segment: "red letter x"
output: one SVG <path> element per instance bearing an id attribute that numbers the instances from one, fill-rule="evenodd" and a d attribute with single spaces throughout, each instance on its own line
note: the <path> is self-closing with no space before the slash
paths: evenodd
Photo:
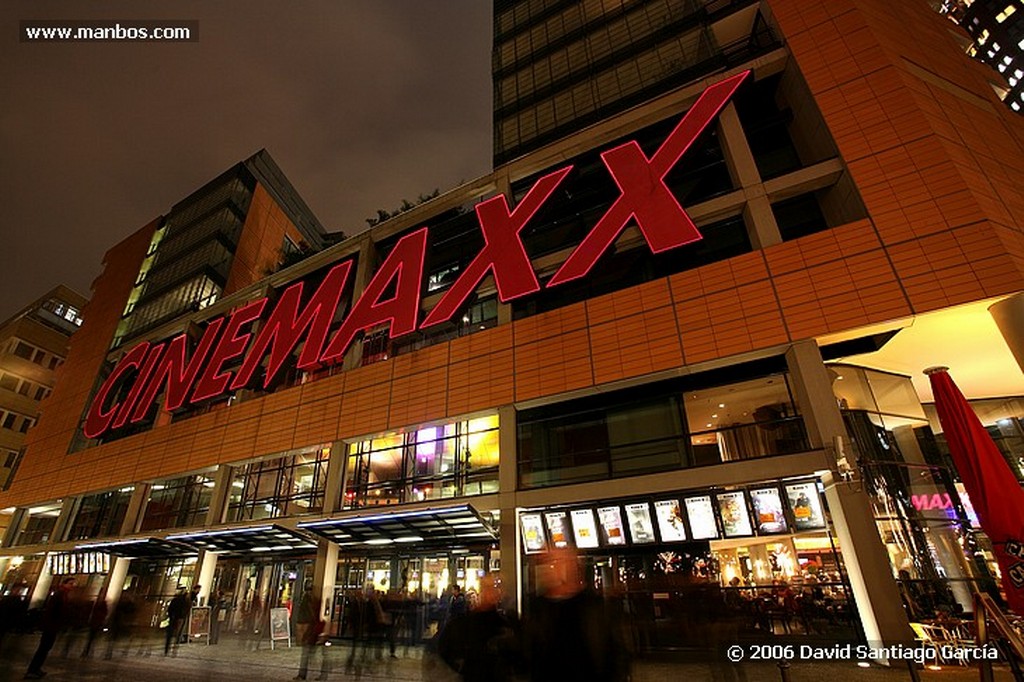
<path id="1" fill-rule="evenodd" d="M 631 218 L 635 219 L 652 252 L 657 253 L 681 246 L 702 238 L 692 220 L 664 184 L 664 178 L 672 168 L 723 107 L 750 71 L 746 71 L 708 87 L 649 160 L 634 140 L 603 153 L 601 158 L 621 190 L 620 196 L 546 285 L 550 287 L 583 277 L 618 236 Z"/>
<path id="2" fill-rule="evenodd" d="M 477 217 L 485 240 L 484 247 L 421 324 L 421 329 L 447 321 L 455 314 L 489 271 L 493 272 L 500 300 L 504 302 L 538 291 L 540 287 L 518 234 L 573 167 L 568 166 L 540 178 L 510 214 L 505 195 L 493 197 L 476 206 Z"/>

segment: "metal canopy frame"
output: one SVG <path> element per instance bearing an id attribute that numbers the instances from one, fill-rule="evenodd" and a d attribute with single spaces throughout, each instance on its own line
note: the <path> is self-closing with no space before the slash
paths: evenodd
<path id="1" fill-rule="evenodd" d="M 153 559 L 195 556 L 199 553 L 195 548 L 185 544 L 155 537 L 145 537 L 103 542 L 88 543 L 75 546 L 73 551 L 78 552 L 92 551 L 104 552 L 113 556 L 125 558 L 149 558 Z"/>
<path id="2" fill-rule="evenodd" d="M 413 544 L 418 547 L 460 544 L 475 542 L 493 542 L 497 537 L 497 533 L 470 504 L 449 507 L 424 509 L 330 519 L 298 523 L 298 527 L 337 543 L 340 547 L 362 546 L 366 547 Z"/>
<path id="3" fill-rule="evenodd" d="M 318 547 L 316 541 L 303 533 L 274 524 L 266 524 L 258 526 L 252 526 L 175 534 L 168 536 L 168 540 L 187 544 L 201 550 L 223 553 L 254 553 L 305 550 L 314 550 Z"/>

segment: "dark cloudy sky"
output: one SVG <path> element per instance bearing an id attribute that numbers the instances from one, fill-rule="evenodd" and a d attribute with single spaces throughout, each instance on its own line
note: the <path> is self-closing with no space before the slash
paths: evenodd
<path id="1" fill-rule="evenodd" d="M 150 2 L 3 0 L 0 7 L 0 321 L 59 282 L 87 294 L 109 248 L 234 163 L 266 146 L 326 228 L 352 234 L 365 228 L 364 218 L 435 188 L 445 189 L 489 172 L 491 144 L 491 4 L 489 0 L 225 0 Z M 151 19 L 198 19 L 201 39 L 195 43 L 23 43 L 18 38 L 19 21 L 33 19 Z"/>

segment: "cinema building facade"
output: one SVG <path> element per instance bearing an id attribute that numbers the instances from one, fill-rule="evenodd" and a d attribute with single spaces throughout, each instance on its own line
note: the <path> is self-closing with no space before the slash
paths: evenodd
<path id="1" fill-rule="evenodd" d="M 552 546 L 577 549 L 591 585 L 628 603 L 638 647 L 678 647 L 701 620 L 693 606 L 731 589 L 769 607 L 758 628 L 894 641 L 909 639 L 908 618 L 970 608 L 971 590 L 994 590 L 991 558 L 951 469 L 919 379 L 920 363 L 938 361 L 979 380 L 965 387 L 1012 462 L 1020 453 L 1020 338 L 1013 325 L 1024 275 L 1022 128 L 996 101 L 979 68 L 955 50 L 940 16 L 872 0 L 823 3 L 813 18 L 799 2 L 744 3 L 715 30 L 748 39 L 708 74 L 501 164 L 495 171 L 333 246 L 280 176 L 269 172 L 224 176 L 109 251 L 60 378 L 1 501 L 10 517 L 2 548 L 6 590 L 24 589 L 38 602 L 55 575 L 71 573 L 112 602 L 125 590 L 151 601 L 154 624 L 177 584 L 198 585 L 203 600 L 220 591 L 235 628 L 250 628 L 308 581 L 321 597 L 334 634 L 344 634 L 346 600 L 367 585 L 408 596 L 420 637 L 430 633 L 432 605 L 451 582 L 473 590 L 483 574 L 499 571 L 509 592 L 521 597 L 537 587 L 537 557 Z M 238 221 L 237 231 L 209 228 L 235 260 L 198 300 L 132 325 L 139 283 L 161 269 L 161 249 L 180 240 L 195 249 L 190 227 L 217 215 Z M 268 263 L 301 239 L 316 253 L 266 277 L 257 266 L 238 269 L 250 239 Z M 777 606 L 782 582 L 806 599 L 800 621 Z M 922 31 L 909 45 L 899 29 L 913 19 Z"/>

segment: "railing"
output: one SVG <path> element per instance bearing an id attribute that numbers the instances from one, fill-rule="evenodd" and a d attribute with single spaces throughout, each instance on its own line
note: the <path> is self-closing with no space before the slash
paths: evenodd
<path id="1" fill-rule="evenodd" d="M 976 645 L 981 647 L 990 642 L 990 626 L 998 638 L 993 643 L 998 646 L 1011 667 L 1015 680 L 1024 680 L 1020 664 L 1024 659 L 1024 640 L 992 598 L 986 594 L 980 593 L 974 595 L 974 602 Z M 983 659 L 980 666 L 980 678 L 982 682 L 993 682 L 994 676 L 991 660 Z"/>

